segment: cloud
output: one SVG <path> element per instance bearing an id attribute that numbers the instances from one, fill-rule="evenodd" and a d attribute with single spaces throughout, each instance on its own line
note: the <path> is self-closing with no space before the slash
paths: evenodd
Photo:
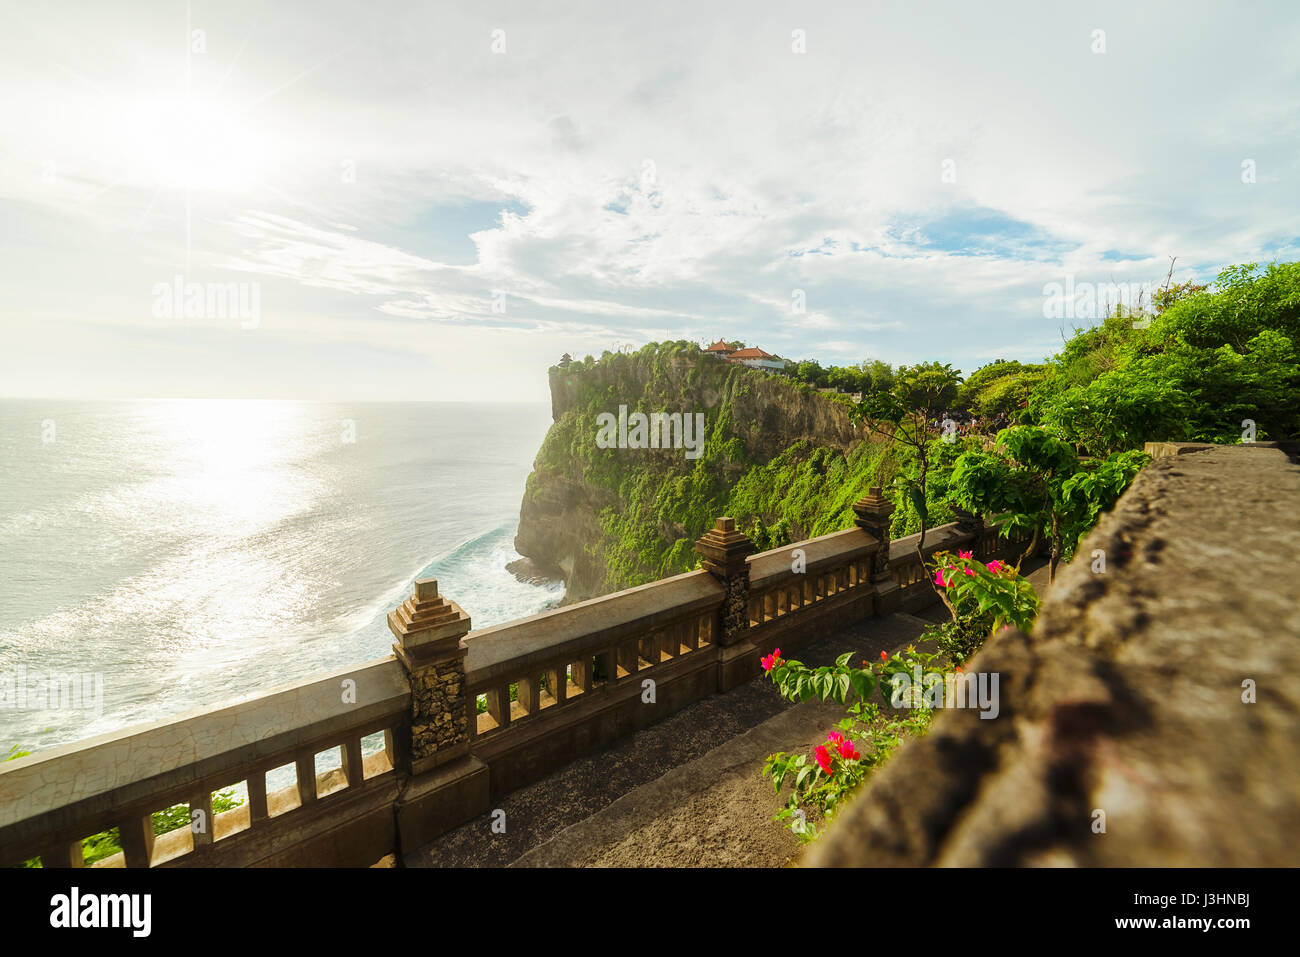
<path id="1" fill-rule="evenodd" d="M 307 344 L 320 324 L 340 350 L 418 326 L 429 342 L 455 343 L 486 393 L 536 399 L 553 358 L 644 336 L 738 337 L 791 357 L 952 361 L 970 371 L 998 341 L 1029 355 L 1058 332 L 1042 315 L 1043 285 L 1071 276 L 1082 282 L 1161 280 L 1170 256 L 1203 281 L 1227 263 L 1296 255 L 1293 211 L 1300 203 L 1296 72 L 1289 54 L 1300 37 L 1300 15 L 1284 3 L 1256 10 L 1263 31 L 1227 10 L 1198 7 L 1165 18 L 1112 3 L 1080 16 L 1032 3 L 993 11 L 953 4 L 939 17 L 911 6 L 795 10 L 776 4 L 705 6 L 670 2 L 652 10 L 581 3 L 562 16 L 518 2 L 482 10 L 405 3 L 223 6 L 202 11 L 207 53 L 187 57 L 170 24 L 145 3 L 108 13 L 56 2 L 22 10 L 0 42 L 0 115 L 9 133 L 0 166 L 12 305 L 0 319 L 18 342 L 17 325 L 85 318 L 138 326 L 139 290 L 180 270 L 214 279 L 243 276 L 273 284 L 286 321 Z M 235 391 L 257 386 L 238 368 L 195 365 Z M 211 183 L 187 192 L 170 181 L 189 165 Z M 436 398 L 438 382 L 413 380 L 413 394 Z M 791 52 L 793 28 L 807 33 L 807 53 Z M 491 30 L 505 30 L 506 53 L 492 53 Z M 1096 27 L 1106 29 L 1106 53 L 1091 52 Z M 15 362 L 20 387 L 34 375 Z"/>

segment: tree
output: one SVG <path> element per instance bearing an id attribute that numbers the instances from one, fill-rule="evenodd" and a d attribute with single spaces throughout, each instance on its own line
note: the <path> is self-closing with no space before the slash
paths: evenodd
<path id="1" fill-rule="evenodd" d="M 805 360 L 799 362 L 794 368 L 794 377 L 798 380 L 818 388 L 825 387 L 827 382 L 827 372 L 814 360 Z"/>
<path id="2" fill-rule="evenodd" d="M 572 362 L 572 358 L 570 354 L 566 352 L 562 356 L 559 362 L 559 366 L 563 369 L 567 369 Z"/>
<path id="3" fill-rule="evenodd" d="M 870 393 L 889 391 L 894 387 L 896 377 L 894 370 L 888 363 L 877 359 L 869 359 L 861 362 L 858 367 L 862 374 L 862 383 L 861 392 Z"/>
<path id="4" fill-rule="evenodd" d="M 925 411 L 933 417 L 953 407 L 962 379 L 949 363 L 941 364 L 936 361 L 900 367 L 897 372 L 893 392 L 905 408 L 916 411 Z"/>
<path id="5" fill-rule="evenodd" d="M 928 488 L 931 467 L 938 452 L 933 443 L 937 442 L 941 427 L 936 417 L 951 404 L 962 380 L 950 365 L 933 362 L 898 368 L 892 390 L 867 394 L 855 409 L 852 417 L 877 434 L 891 437 L 913 460 L 914 474 L 897 476 L 891 486 L 896 497 L 909 501 L 920 518 L 920 531 L 916 551 L 924 564 L 923 546 L 929 521 Z"/>
<path id="6" fill-rule="evenodd" d="M 860 372 L 850 367 L 832 367 L 827 373 L 826 380 L 828 385 L 838 391 L 851 393 L 860 391 Z"/>
<path id="7" fill-rule="evenodd" d="M 993 451 L 968 451 L 956 460 L 949 482 L 949 495 L 961 508 L 987 515 L 1002 513 L 998 521 L 1004 536 L 1030 531 L 1032 540 L 1015 567 L 1035 551 L 1045 535 L 1051 544 L 1049 581 L 1053 581 L 1060 560 L 1072 554 L 1081 535 L 1091 528 L 1101 512 L 1110 508 L 1149 458 L 1143 452 L 1131 451 L 1113 454 L 1101 462 L 1082 462 L 1072 446 L 1039 427 L 1017 426 L 999 431 Z"/>
<path id="8" fill-rule="evenodd" d="M 962 387 L 956 401 L 956 408 L 979 415 L 992 416 L 1015 413 L 1026 404 L 1035 386 L 1048 375 L 1046 365 L 1025 364 L 1012 360 L 997 360 L 980 368 L 970 375 Z"/>

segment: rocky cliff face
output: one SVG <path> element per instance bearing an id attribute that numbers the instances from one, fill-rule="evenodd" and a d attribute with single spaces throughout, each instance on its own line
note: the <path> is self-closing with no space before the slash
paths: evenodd
<path id="1" fill-rule="evenodd" d="M 550 369 L 553 424 L 540 450 L 522 502 L 516 548 L 531 563 L 531 572 L 565 580 L 567 601 L 580 600 L 694 567 L 696 557 L 690 546 L 727 504 L 740 479 L 794 448 L 804 457 L 815 453 L 842 459 L 861 442 L 861 430 L 850 421 L 848 406 L 779 377 L 724 363 L 682 343 Z M 699 458 L 689 459 L 681 448 L 599 448 L 597 415 L 617 416 L 621 405 L 633 412 L 704 413 L 705 443 Z M 806 531 L 796 519 L 793 532 Z"/>

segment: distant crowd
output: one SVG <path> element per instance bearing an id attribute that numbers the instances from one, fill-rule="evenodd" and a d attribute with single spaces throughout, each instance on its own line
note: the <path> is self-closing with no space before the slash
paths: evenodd
<path id="1" fill-rule="evenodd" d="M 950 420 L 956 423 L 956 434 L 962 437 L 973 435 L 992 435 L 1011 424 L 1008 414 L 1004 412 L 994 416 L 978 416 L 968 412 L 949 412 L 945 411 L 937 418 L 931 420 L 930 426 L 942 432 L 944 420 Z"/>

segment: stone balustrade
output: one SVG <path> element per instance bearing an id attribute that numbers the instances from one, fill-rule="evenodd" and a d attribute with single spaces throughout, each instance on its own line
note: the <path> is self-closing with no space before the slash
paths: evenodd
<path id="1" fill-rule="evenodd" d="M 399 664 L 391 657 L 321 676 L 236 703 L 65 745 L 0 765 L 0 865 L 12 865 L 39 856 L 43 866 L 82 866 L 82 839 L 116 828 L 124 851 L 96 865 L 138 867 L 172 865 L 245 866 L 270 858 L 279 863 L 370 864 L 370 848 L 393 841 L 392 805 L 397 793 L 397 775 L 411 694 Z M 155 836 L 151 815 L 182 804 L 190 824 Z M 241 785 L 247 796 L 242 806 L 214 815 L 212 794 Z M 317 756 L 335 751 L 338 767 L 317 772 Z M 365 756 L 362 743 L 366 738 L 382 740 L 382 747 Z M 273 787 L 283 777 L 293 782 Z"/>
<path id="2" fill-rule="evenodd" d="M 494 799 L 702 698 L 733 688 L 760 673 L 759 659 L 777 645 L 790 650 L 827 629 L 934 600 L 912 538 L 888 542 L 889 503 L 876 488 L 855 506 L 856 527 L 759 554 L 730 518 L 723 518 L 697 543 L 702 569 L 485 629 L 472 630 L 470 618 L 430 580 L 416 581 L 411 597 L 389 616 L 394 656 L 293 684 L 247 700 L 78 742 L 0 765 L 0 865 L 40 857 L 43 866 L 80 866 L 82 839 L 117 827 L 123 852 L 95 866 L 364 865 L 417 846 L 490 810 Z M 965 522 L 928 531 L 925 553 L 994 541 Z M 194 823 L 154 836 L 153 814 L 179 804 Z M 212 795 L 235 786 L 247 793 L 243 805 L 214 815 Z M 318 756 L 333 751 L 338 760 L 321 768 Z"/>

